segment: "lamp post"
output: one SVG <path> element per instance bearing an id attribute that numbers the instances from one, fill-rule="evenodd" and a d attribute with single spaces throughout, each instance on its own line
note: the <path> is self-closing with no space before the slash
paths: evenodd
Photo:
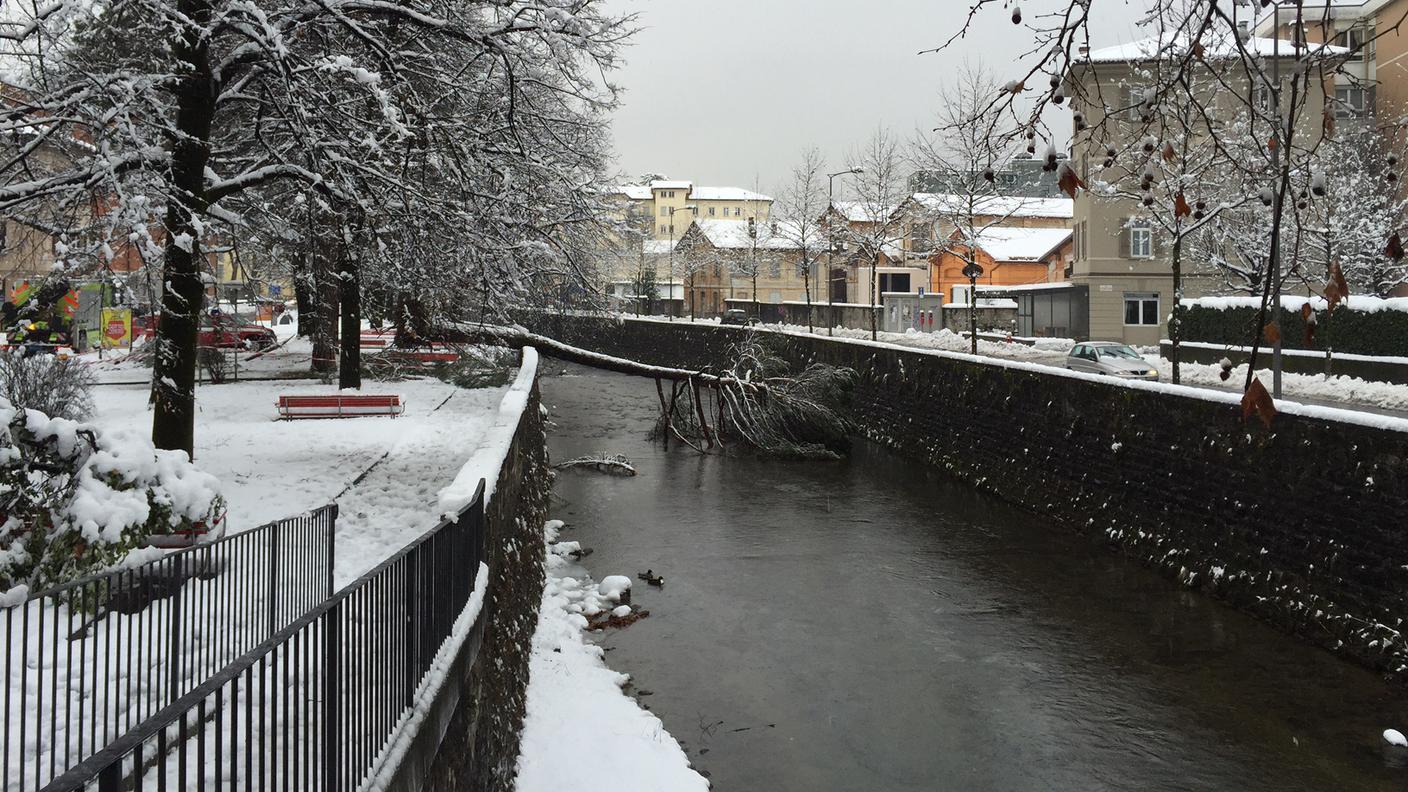
<path id="1" fill-rule="evenodd" d="M 831 302 L 832 255 L 835 246 L 834 235 L 834 219 L 828 219 L 827 225 L 828 239 L 827 260 L 826 264 L 827 272 L 826 285 L 827 283 L 826 301 L 828 305 L 828 335 L 832 335 L 835 322 L 830 308 Z M 854 167 L 837 173 L 828 174 L 828 213 L 834 215 L 834 181 L 837 176 L 860 174 L 864 172 L 864 168 Z"/>
<path id="2" fill-rule="evenodd" d="M 976 281 L 984 272 L 984 268 L 974 260 L 969 262 L 962 270 L 962 274 L 970 280 L 969 302 L 971 351 L 974 356 L 978 355 L 977 343 L 976 318 Z"/>
<path id="3" fill-rule="evenodd" d="M 681 209 L 687 209 L 697 214 L 697 205 L 686 205 L 682 207 L 668 207 L 670 245 L 669 252 L 669 299 L 673 300 L 673 280 L 674 270 L 673 266 L 674 248 L 674 216 L 675 212 Z M 673 318 L 673 312 L 670 315 L 671 322 Z"/>

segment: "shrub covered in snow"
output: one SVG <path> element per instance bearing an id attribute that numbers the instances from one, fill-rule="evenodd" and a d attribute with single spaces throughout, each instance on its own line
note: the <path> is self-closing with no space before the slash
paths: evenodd
<path id="1" fill-rule="evenodd" d="M 1408 298 L 1385 299 L 1353 296 L 1327 317 L 1325 299 L 1283 296 L 1282 331 L 1283 346 L 1292 349 L 1324 349 L 1328 340 L 1336 352 L 1369 355 L 1406 355 L 1404 338 L 1408 338 Z M 1183 340 L 1237 346 L 1250 344 L 1255 334 L 1260 301 L 1253 297 L 1209 297 L 1184 301 Z M 1306 323 L 1300 311 L 1307 302 L 1311 305 L 1315 326 L 1307 344 Z"/>
<path id="2" fill-rule="evenodd" d="M 211 524 L 223 508 L 218 479 L 197 469 L 184 452 L 156 450 L 146 436 L 125 431 L 101 432 L 91 426 L 0 403 L 0 593 L 24 584 L 34 591 L 117 565 L 133 550 L 144 546 L 151 534 L 193 529 L 200 523 Z"/>
<path id="3" fill-rule="evenodd" d="M 62 359 L 49 355 L 34 355 L 26 357 L 18 351 L 0 352 L 0 396 L 16 407 L 36 410 L 51 416 L 81 421 L 91 414 L 93 407 L 91 392 L 93 380 L 86 364 L 73 359 Z"/>

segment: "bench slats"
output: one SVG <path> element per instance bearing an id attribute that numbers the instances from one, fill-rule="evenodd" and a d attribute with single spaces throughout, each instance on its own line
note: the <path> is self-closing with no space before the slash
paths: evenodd
<path id="1" fill-rule="evenodd" d="M 404 412 L 405 406 L 398 395 L 339 395 L 293 396 L 286 395 L 278 397 L 277 410 L 281 416 L 288 419 L 301 418 L 332 418 L 388 415 L 394 417 Z"/>

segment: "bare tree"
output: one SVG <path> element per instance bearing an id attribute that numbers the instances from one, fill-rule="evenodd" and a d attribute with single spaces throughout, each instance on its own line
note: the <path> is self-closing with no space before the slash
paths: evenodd
<path id="1" fill-rule="evenodd" d="M 976 272 L 978 247 L 984 231 L 1004 224 L 1027 205 L 1026 199 L 1002 195 L 995 176 L 1011 160 L 1016 148 L 1013 142 L 992 134 L 982 122 L 998 86 L 982 68 L 970 65 L 960 71 L 956 81 L 942 90 L 938 133 L 917 133 L 910 152 L 915 167 L 946 187 L 946 193 L 912 201 L 908 220 L 936 231 L 932 250 L 959 256 L 965 263 L 965 272 Z M 969 288 L 969 319 L 972 353 L 977 355 L 976 289 Z M 1048 144 L 1047 167 L 1055 169 L 1057 158 L 1054 146 Z M 1031 153 L 1037 146 L 1033 135 L 1025 144 Z"/>
<path id="2" fill-rule="evenodd" d="M 897 247 L 903 236 L 903 223 L 896 210 L 905 197 L 907 175 L 899 141 L 888 129 L 878 128 L 864 145 L 850 155 L 848 165 L 855 174 L 852 183 L 855 200 L 852 205 L 859 216 L 858 222 L 848 223 L 834 211 L 829 213 L 830 222 L 843 222 L 840 237 L 854 248 L 851 265 L 868 267 L 869 322 L 873 341 L 878 336 L 876 303 L 878 283 L 877 267 L 884 253 Z"/>
<path id="3" fill-rule="evenodd" d="M 812 314 L 812 272 L 822 254 L 829 249 L 827 235 L 822 223 L 822 216 L 826 207 L 825 189 L 822 183 L 825 162 L 819 150 L 813 146 L 805 151 L 800 162 L 793 168 L 791 181 L 782 195 L 782 214 L 784 222 L 779 224 L 780 230 L 797 248 L 799 273 L 803 277 L 809 331 L 814 329 Z"/>

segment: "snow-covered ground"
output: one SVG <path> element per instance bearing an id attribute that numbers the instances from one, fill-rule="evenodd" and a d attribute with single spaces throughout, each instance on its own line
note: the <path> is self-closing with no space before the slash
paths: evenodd
<path id="1" fill-rule="evenodd" d="M 443 514 L 468 502 L 460 495 L 481 477 L 495 481 L 536 373 L 536 356 L 529 350 L 517 380 L 509 387 L 466 390 L 432 379 L 367 384 L 364 393 L 399 393 L 407 408 L 401 417 L 279 421 L 274 407 L 279 395 L 328 393 L 334 388 L 311 381 L 260 381 L 201 386 L 197 389 L 196 466 L 217 478 L 228 505 L 227 531 L 236 532 L 333 502 L 340 503 L 334 585 L 342 587 L 435 525 Z M 84 642 L 91 650 L 51 653 L 33 648 L 24 655 L 28 673 L 11 675 L 9 697 L 18 702 L 20 686 L 27 691 L 26 707 L 38 707 L 41 685 L 48 696 L 56 679 L 69 679 L 71 666 L 86 668 L 81 676 L 94 680 L 116 673 L 116 685 L 93 686 L 66 696 L 60 685 L 58 712 L 71 714 L 75 722 L 86 723 L 94 709 L 118 714 L 152 712 L 152 696 L 165 696 L 163 656 L 152 656 L 155 671 L 128 679 L 121 667 L 98 670 L 103 647 L 129 630 L 131 625 L 114 626 L 121 615 L 99 619 Z M 146 385 L 101 385 L 94 390 L 97 413 L 91 421 L 104 430 L 151 431 Z M 4 761 L 17 767 L 21 753 L 42 763 L 42 778 L 48 778 L 47 757 L 53 748 L 82 754 L 66 718 L 55 722 L 53 734 L 30 727 L 22 744 L 17 735 L 26 709 L 17 706 L 8 711 L 13 740 Z M 227 629 L 256 641 L 262 639 L 263 618 L 251 632 L 241 614 L 265 612 L 257 603 L 227 614 Z M 65 606 L 37 601 L 24 607 L 37 625 L 39 609 L 46 612 L 45 624 L 69 623 Z M 182 633 L 183 657 L 202 651 L 203 630 L 193 629 Z M 460 640 L 477 614 L 482 586 L 452 637 Z M 190 581 L 193 598 L 213 582 Z M 21 648 L 6 646 L 12 662 L 19 662 Z M 423 686 L 431 697 L 438 682 L 432 676 Z M 31 631 L 31 645 L 40 639 L 37 629 Z"/>
<path id="2" fill-rule="evenodd" d="M 709 789 L 709 782 L 691 768 L 686 754 L 657 717 L 642 708 L 621 690 L 629 678 L 606 667 L 603 650 L 583 636 L 588 617 L 617 607 L 566 554 L 576 543 L 554 544 L 561 523 L 551 522 L 544 528 L 548 547 L 545 591 L 530 663 L 531 672 L 516 792 L 561 792 L 565 790 L 610 790 L 614 792 L 683 792 Z"/>
<path id="3" fill-rule="evenodd" d="M 1408 385 L 1370 381 L 1348 376 L 1333 376 L 1327 379 L 1323 375 L 1282 372 L 1283 394 L 1288 398 L 1340 403 L 1348 407 L 1362 405 L 1390 411 L 1408 412 Z M 1187 385 L 1240 392 L 1245 381 L 1247 368 L 1245 364 L 1234 367 L 1227 381 L 1220 379 L 1221 367 L 1215 364 L 1201 364 L 1184 362 L 1180 366 L 1181 381 Z M 1161 378 L 1171 382 L 1172 364 L 1156 354 L 1143 356 L 1159 369 Z M 1257 375 L 1269 389 L 1272 379 L 1272 370 L 1258 366 Z"/>

